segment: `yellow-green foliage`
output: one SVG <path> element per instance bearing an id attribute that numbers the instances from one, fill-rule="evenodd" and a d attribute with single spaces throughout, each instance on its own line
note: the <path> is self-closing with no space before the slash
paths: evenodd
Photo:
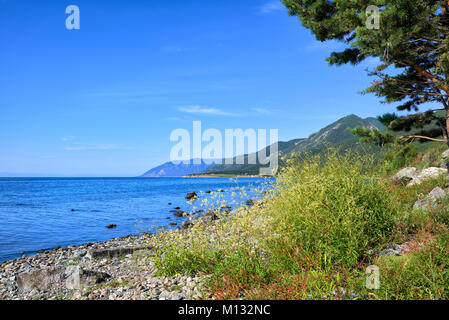
<path id="1" fill-rule="evenodd" d="M 407 255 L 399 257 L 379 257 L 376 262 L 381 271 L 381 287 L 379 291 L 379 298 L 386 299 L 445 299 L 449 298 L 449 238 L 447 233 L 442 233 L 429 243 Z"/>
<path id="2" fill-rule="evenodd" d="M 268 223 L 271 229 L 268 240 L 271 244 L 283 249 L 288 248 L 292 249 L 299 248 L 306 252 L 312 252 L 320 257 L 321 261 L 339 264 L 355 265 L 368 248 L 384 243 L 392 231 L 399 209 L 387 182 L 381 179 L 376 179 L 373 170 L 373 162 L 370 158 L 353 155 L 341 156 L 335 153 L 330 153 L 324 163 L 318 156 L 310 159 L 295 163 L 291 163 L 279 178 L 275 196 L 270 202 L 270 216 Z"/>
<path id="3" fill-rule="evenodd" d="M 426 215 L 413 212 L 412 207 L 417 195 L 445 182 L 441 179 L 436 179 L 411 188 L 391 184 L 391 180 L 382 176 L 383 169 L 375 165 L 371 157 L 330 151 L 326 156 L 302 157 L 301 161 L 291 160 L 279 175 L 275 186 L 262 201 L 249 208 L 243 207 L 230 215 L 222 214 L 221 219 L 210 224 L 197 223 L 187 232 L 172 231 L 158 234 L 158 248 L 153 259 L 159 273 L 168 275 L 201 273 L 209 275 L 208 288 L 218 299 L 250 298 L 255 299 L 333 299 L 354 297 L 349 293 L 356 292 L 358 297 L 363 299 L 382 298 L 406 299 L 416 297 L 442 298 L 447 296 L 447 290 L 441 287 L 447 283 L 448 276 L 444 259 L 447 259 L 447 243 L 439 239 L 440 248 L 422 252 L 404 260 L 409 262 L 406 269 L 381 258 L 375 261 L 368 251 L 374 248 L 384 248 L 388 244 L 398 240 L 404 241 L 431 222 L 447 224 L 447 212 L 440 211 Z M 364 286 L 364 268 L 370 263 L 378 263 L 383 273 L 382 296 L 370 292 Z M 417 290 L 405 292 L 407 283 L 415 285 Z M 438 271 L 445 270 L 443 275 L 435 276 Z M 419 264 L 428 269 L 419 270 Z M 400 273 L 407 272 L 412 276 Z"/>

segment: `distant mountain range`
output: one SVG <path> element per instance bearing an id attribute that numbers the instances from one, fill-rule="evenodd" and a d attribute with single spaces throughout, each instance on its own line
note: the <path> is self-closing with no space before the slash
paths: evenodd
<path id="1" fill-rule="evenodd" d="M 349 115 L 329 125 L 306 138 L 300 139 L 296 139 L 285 142 L 278 142 L 278 148 L 279 158 L 286 156 L 287 157 L 303 152 L 307 152 L 311 154 L 316 154 L 324 151 L 331 147 L 337 147 L 343 152 L 350 149 L 357 149 L 359 138 L 353 135 L 346 130 L 349 128 L 354 128 L 360 126 L 372 129 L 386 130 L 385 126 L 375 118 L 369 118 L 363 119 L 355 115 Z M 195 174 L 213 174 L 246 175 L 259 175 L 260 164 L 245 164 L 241 165 L 231 164 L 221 164 L 209 165 L 203 162 L 199 165 L 194 165 L 191 160 L 191 164 L 182 164 L 176 165 L 171 162 L 168 162 L 145 173 L 142 177 L 177 177 Z M 372 152 L 379 152 L 381 148 L 374 146 L 368 145 L 367 148 L 373 148 Z M 248 163 L 248 155 L 245 155 L 245 163 Z M 269 152 L 269 146 L 268 150 L 264 150 L 268 156 Z M 235 157 L 233 162 L 235 164 Z"/>
<path id="2" fill-rule="evenodd" d="M 148 171 L 139 177 L 147 178 L 152 177 L 180 177 L 188 175 L 196 174 L 200 174 L 210 167 L 214 165 L 218 160 L 209 160 L 215 162 L 211 163 L 206 163 L 203 159 L 200 164 L 195 164 L 193 159 L 187 164 L 182 162 L 178 164 L 171 162 L 167 162 L 163 164 Z"/>

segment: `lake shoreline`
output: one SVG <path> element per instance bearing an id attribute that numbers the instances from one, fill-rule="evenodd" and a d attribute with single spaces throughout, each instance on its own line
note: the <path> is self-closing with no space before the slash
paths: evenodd
<path id="1" fill-rule="evenodd" d="M 198 223 L 206 226 L 206 230 L 213 230 L 223 217 L 230 215 L 244 207 L 238 207 L 232 211 L 227 207 L 221 207 L 216 210 L 210 210 L 194 218 L 186 218 L 187 223 L 172 229 L 166 229 L 156 233 L 144 233 L 113 238 L 108 240 L 41 250 L 36 254 L 5 261 L 0 266 L 0 300 L 23 300 L 46 299 L 55 300 L 59 299 L 70 300 L 183 300 L 216 299 L 203 288 L 208 276 L 193 275 L 159 276 L 151 258 L 168 233 L 188 234 L 192 225 Z M 251 201 L 251 206 L 264 200 Z"/>
<path id="2" fill-rule="evenodd" d="M 158 276 L 154 267 L 149 258 L 156 247 L 159 240 L 157 234 L 144 233 L 140 235 L 132 235 L 115 238 L 106 241 L 92 242 L 77 246 L 69 246 L 40 251 L 39 253 L 3 262 L 0 266 L 0 300 L 66 299 L 71 300 L 193 300 L 204 298 L 212 299 L 214 297 L 202 295 L 201 288 L 203 279 L 197 276 L 180 276 L 170 277 Z M 170 232 L 186 232 L 186 230 L 176 229 Z"/>

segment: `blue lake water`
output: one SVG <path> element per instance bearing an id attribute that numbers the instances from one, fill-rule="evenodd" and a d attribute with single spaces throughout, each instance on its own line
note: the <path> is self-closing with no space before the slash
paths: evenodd
<path id="1" fill-rule="evenodd" d="M 47 249 L 59 246 L 78 245 L 89 242 L 102 241 L 116 237 L 150 231 L 154 226 L 170 228 L 169 223 L 174 221 L 180 225 L 185 218 L 177 218 L 169 211 L 178 206 L 187 213 L 198 208 L 204 199 L 212 201 L 210 194 L 205 194 L 195 201 L 193 207 L 185 199 L 186 194 L 193 191 L 197 193 L 222 189 L 227 192 L 215 194 L 231 202 L 231 198 L 237 202 L 234 206 L 256 196 L 250 189 L 263 187 L 267 180 L 259 178 L 240 178 L 236 179 L 220 178 L 151 178 L 147 179 L 137 178 L 0 178 L 0 262 L 20 257 L 22 253 L 33 254 L 42 249 Z M 231 195 L 244 186 L 248 194 L 243 196 L 239 191 L 235 196 Z M 117 228 L 111 229 L 105 228 L 110 224 L 116 224 Z"/>

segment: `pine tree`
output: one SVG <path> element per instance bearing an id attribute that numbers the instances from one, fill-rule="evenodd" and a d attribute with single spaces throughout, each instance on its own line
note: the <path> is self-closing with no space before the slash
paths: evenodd
<path id="1" fill-rule="evenodd" d="M 377 79 L 363 93 L 375 93 L 385 103 L 400 103 L 397 110 L 413 112 L 409 116 L 399 117 L 394 114 L 388 114 L 382 117 L 390 129 L 409 131 L 413 129 L 421 130 L 418 134 L 407 136 L 412 139 L 416 138 L 448 143 L 449 126 L 449 1 L 414 0 L 282 0 L 291 15 L 296 15 L 305 27 L 311 30 L 318 41 L 337 40 L 348 45 L 342 52 L 333 52 L 327 60 L 330 65 L 340 65 L 349 63 L 355 65 L 368 58 L 378 58 L 379 62 L 375 69 L 368 72 Z M 372 4 L 379 9 L 379 28 L 372 28 L 373 17 Z M 430 123 L 437 125 L 436 129 L 426 130 L 425 125 Z M 424 112 L 418 112 L 427 105 L 430 109 Z"/>

